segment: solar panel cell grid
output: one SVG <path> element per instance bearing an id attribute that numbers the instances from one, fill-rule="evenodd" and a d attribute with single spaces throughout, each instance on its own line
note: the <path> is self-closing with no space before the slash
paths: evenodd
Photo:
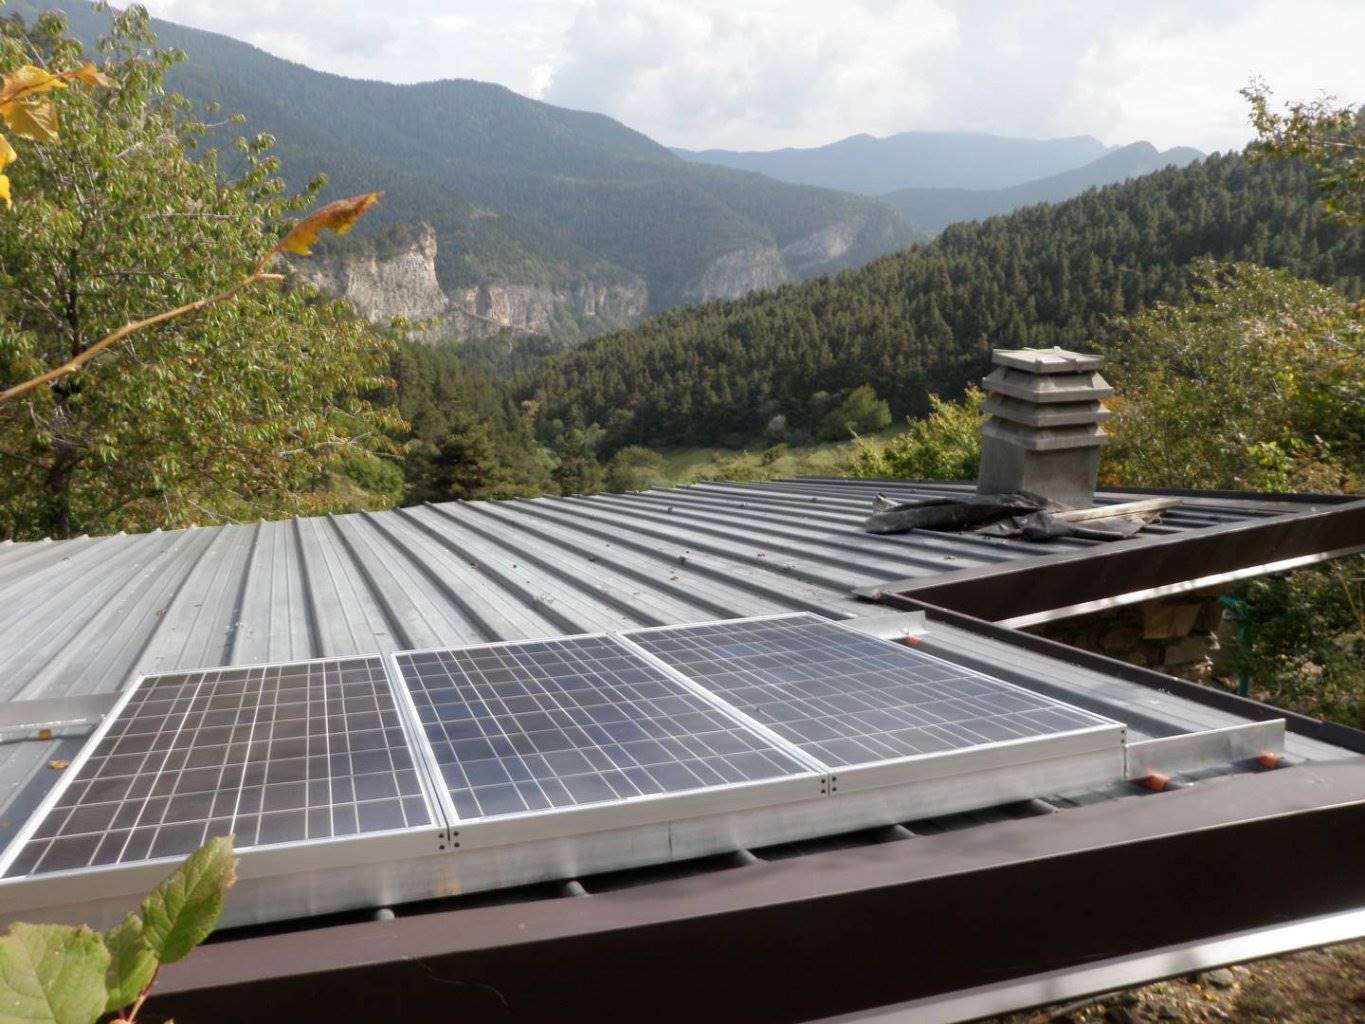
<path id="1" fill-rule="evenodd" d="M 6 877 L 183 856 L 214 835 L 234 834 L 238 849 L 433 824 L 380 658 L 358 658 L 293 665 L 229 669 L 150 677 L 142 681 L 8 869 Z"/>
<path id="2" fill-rule="evenodd" d="M 398 668 L 410 691 L 459 819 L 468 820 L 780 778 L 808 771 L 796 758 L 741 724 L 611 637 L 598 636 L 397 655 Z"/>
<path id="3" fill-rule="evenodd" d="M 1000 742 L 1041 737 L 1108 724 L 1102 719 L 903 647 L 857 633 L 810 615 L 763 621 L 743 621 L 640 631 L 626 634 L 627 638 L 825 764 L 842 767 L 951 751 Z"/>

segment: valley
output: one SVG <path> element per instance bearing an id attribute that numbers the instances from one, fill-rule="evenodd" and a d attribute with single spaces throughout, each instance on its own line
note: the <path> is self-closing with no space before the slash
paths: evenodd
<path id="1" fill-rule="evenodd" d="M 727 168 L 689 164 L 643 134 L 602 115 L 554 107 L 488 83 L 455 79 L 407 85 L 357 80 L 310 70 L 231 38 L 152 19 L 160 45 L 177 47 L 188 59 L 168 73 L 168 85 L 214 112 L 210 143 L 229 155 L 235 138 L 269 133 L 284 181 L 296 189 L 320 173 L 328 177 L 323 199 L 379 188 L 386 196 L 357 234 L 374 235 L 397 226 L 430 225 L 436 237 L 436 278 L 456 311 L 506 306 L 511 327 L 564 326 L 573 336 L 601 331 L 603 320 L 595 295 L 618 286 L 632 294 L 643 287 L 642 300 L 603 293 L 607 308 L 631 317 L 691 301 L 738 297 L 752 290 L 852 266 L 911 244 L 917 235 L 890 206 L 876 199 L 828 189 L 798 186 Z M 73 0 L 61 5 L 75 34 L 90 43 L 104 31 L 109 17 Z M 31 16 L 52 6 L 43 0 L 19 0 L 9 9 Z M 450 326 L 461 337 L 474 325 L 458 317 Z M 223 122 L 228 114 L 244 115 L 244 126 Z"/>
<path id="2" fill-rule="evenodd" d="M 793 427 L 810 427 L 819 414 L 814 395 L 840 395 L 870 383 L 896 416 L 925 414 L 930 394 L 953 396 L 986 371 L 990 347 L 1093 347 L 1111 319 L 1183 297 L 1199 258 L 1257 263 L 1337 286 L 1350 297 L 1365 293 L 1365 237 L 1322 216 L 1308 169 L 1291 163 L 1255 163 L 1233 154 L 1112 185 L 1054 205 L 1033 206 L 984 222 L 953 225 L 931 242 L 846 272 L 729 301 L 671 310 L 553 357 L 516 382 L 518 397 L 536 400 L 544 420 L 600 425 L 606 452 L 627 444 L 708 445 L 728 435 L 752 436 L 779 414 Z"/>
<path id="3" fill-rule="evenodd" d="M 349 300 L 374 323 L 399 315 L 424 322 L 417 335 L 429 341 L 485 339 L 504 330 L 524 340 L 549 338 L 561 347 L 678 306 L 731 299 L 855 267 L 930 239 L 951 222 L 1005 213 L 1027 203 L 1065 199 L 1085 189 L 1192 159 L 1193 150 L 1162 154 L 1113 150 L 1090 136 L 1041 140 L 942 132 L 907 132 L 880 139 L 859 135 L 815 149 L 747 153 L 674 151 L 608 116 L 552 106 L 485 82 L 453 79 L 401 86 L 313 71 L 226 36 L 152 19 L 157 39 L 188 58 L 170 70 L 167 83 L 193 101 L 215 125 L 206 141 L 231 162 L 233 141 L 268 133 L 285 182 L 294 189 L 321 173 L 327 178 L 323 199 L 379 188 L 385 198 L 354 236 L 329 246 L 328 266 L 309 273 L 313 284 Z M 76 0 L 62 6 L 76 35 L 90 43 L 104 31 L 109 17 Z M 17 0 L 9 9 L 31 16 L 52 5 L 46 0 Z M 413 232 L 425 232 L 420 254 L 408 244 Z"/>

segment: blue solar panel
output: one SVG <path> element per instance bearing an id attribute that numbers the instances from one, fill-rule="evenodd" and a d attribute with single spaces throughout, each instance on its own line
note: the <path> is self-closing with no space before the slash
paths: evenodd
<path id="1" fill-rule="evenodd" d="M 374 657 L 245 668 L 228 668 L 144 677 L 94 744 L 6 870 L 7 878 L 184 856 L 213 836 L 233 835 L 238 849 L 383 832 L 435 824 L 381 659 Z"/>
<path id="2" fill-rule="evenodd" d="M 1114 723 L 906 647 L 862 634 L 809 614 L 779 618 L 648 629 L 624 634 L 626 638 L 814 758 L 833 768 L 953 751 L 1013 740 L 1040 738 Z"/>
<path id="3" fill-rule="evenodd" d="M 609 636 L 591 636 L 396 655 L 399 674 L 408 688 L 459 819 L 464 821 L 762 781 L 810 773 L 800 760 Z"/>
<path id="4" fill-rule="evenodd" d="M 399 654 L 394 661 L 427 743 L 413 750 L 382 659 L 373 657 L 159 675 L 143 678 L 78 761 L 11 855 L 2 877 L 15 878 L 184 856 L 211 836 L 235 834 L 239 849 L 442 826 L 429 781 L 447 793 L 451 824 L 817 776 L 824 772 L 1115 725 L 1104 719 L 906 647 L 873 638 L 810 614 Z M 801 799 L 794 790 L 773 800 Z"/>

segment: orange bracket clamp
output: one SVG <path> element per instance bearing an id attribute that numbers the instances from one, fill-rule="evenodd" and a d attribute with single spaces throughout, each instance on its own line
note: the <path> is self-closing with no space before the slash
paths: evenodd
<path id="1" fill-rule="evenodd" d="M 1152 771 L 1134 780 L 1139 785 L 1153 792 L 1161 792 L 1166 788 L 1170 781 L 1170 777 L 1158 771 Z"/>

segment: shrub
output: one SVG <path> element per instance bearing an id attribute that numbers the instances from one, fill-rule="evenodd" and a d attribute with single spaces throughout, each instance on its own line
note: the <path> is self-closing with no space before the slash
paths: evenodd
<path id="1" fill-rule="evenodd" d="M 883 444 L 858 439 L 851 467 L 852 475 L 860 477 L 896 477 L 913 479 L 946 480 L 975 479 L 979 466 L 983 394 L 979 389 L 969 388 L 959 404 L 930 395 L 931 413 L 923 419 L 909 420 L 906 432 Z"/>
<path id="2" fill-rule="evenodd" d="M 618 493 L 643 490 L 661 486 L 666 483 L 664 460 L 659 453 L 640 445 L 631 445 L 619 450 L 609 462 L 605 476 L 605 488 L 609 491 Z"/>
<path id="3" fill-rule="evenodd" d="M 1161 304 L 1118 323 L 1109 345 L 1113 358 L 1108 374 L 1118 392 L 1102 467 L 1104 480 L 1127 486 L 1195 487 L 1274 491 L 1300 490 L 1349 491 L 1357 489 L 1365 438 L 1365 309 L 1333 290 L 1279 271 L 1246 264 L 1227 265 L 1206 261 L 1197 266 L 1194 294 L 1180 305 Z"/>
<path id="4" fill-rule="evenodd" d="M 1232 602 L 1239 629 L 1230 662 L 1236 671 L 1249 679 L 1254 698 L 1358 728 L 1365 728 L 1365 557 L 1354 558 L 1277 577 L 1257 579 L 1241 586 Z"/>
<path id="5" fill-rule="evenodd" d="M 826 440 L 837 440 L 864 433 L 874 433 L 888 427 L 892 420 L 888 403 L 878 399 L 871 385 L 865 384 L 850 391 L 841 402 L 820 419 L 817 433 L 820 438 Z"/>

